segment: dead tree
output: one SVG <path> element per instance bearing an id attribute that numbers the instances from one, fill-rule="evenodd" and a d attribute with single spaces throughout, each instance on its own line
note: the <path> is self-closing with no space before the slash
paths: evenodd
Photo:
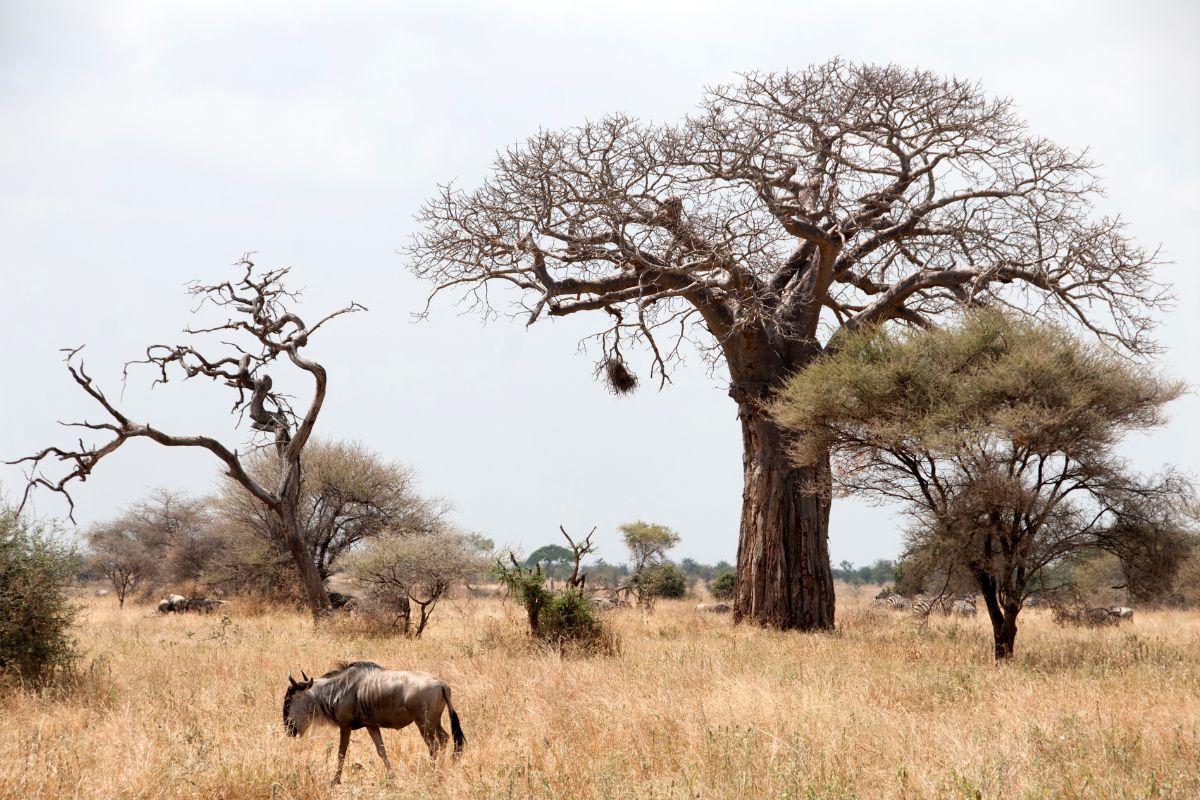
<path id="1" fill-rule="evenodd" d="M 51 447 L 8 463 L 30 465 L 22 506 L 33 489 L 40 486 L 64 495 L 74 516 L 69 483 L 86 480 L 98 463 L 132 439 L 145 438 L 167 447 L 193 447 L 208 450 L 222 462 L 227 477 L 239 483 L 269 510 L 279 537 L 289 548 L 314 617 L 324 614 L 330 607 L 329 597 L 315 565 L 313 555 L 298 528 L 302 457 L 326 397 L 327 375 L 325 368 L 301 354 L 311 335 L 336 316 L 365 309 L 356 302 L 331 313 L 310 326 L 288 307 L 299 297 L 282 285 L 288 268 L 259 272 L 247 255 L 239 263 L 241 278 L 216 284 L 192 283 L 188 292 L 199 300 L 196 310 L 212 304 L 229 315 L 224 323 L 204 328 L 186 328 L 185 333 L 202 338 L 240 337 L 242 343 L 220 340 L 224 353 L 212 355 L 217 346 L 206 340 L 198 346 L 153 344 L 146 349 L 145 358 L 126 363 L 125 378 L 131 366 L 145 364 L 158 372 L 154 384 L 167 383 L 171 375 L 182 375 L 182 379 L 205 378 L 229 385 L 238 394 L 231 410 L 240 420 L 248 415 L 255 440 L 253 447 L 273 449 L 277 468 L 270 483 L 257 481 L 246 468 L 241 455 L 210 436 L 171 435 L 148 424 L 134 421 L 119 410 L 85 371 L 79 348 L 67 351 L 67 370 L 80 388 L 102 407 L 110 421 L 63 423 L 110 436 L 105 441 L 88 444 L 81 439 L 74 447 Z M 284 360 L 312 376 L 313 394 L 303 414 L 298 413 L 286 396 L 274 388 L 272 376 L 266 371 Z M 70 468 L 65 475 L 51 476 L 44 471 L 47 462 L 63 462 Z"/>
<path id="2" fill-rule="evenodd" d="M 695 350 L 725 369 L 742 428 L 744 479 L 734 616 L 783 628 L 822 629 L 834 624 L 834 592 L 827 544 L 831 484 L 827 462 L 799 469 L 788 462 L 786 437 L 765 410 L 774 389 L 837 342 L 837 332 L 877 323 L 930 327 L 969 304 L 988 304 L 1068 318 L 1135 354 L 1150 349 L 1151 311 L 1170 298 L 1153 277 L 1157 259 L 1129 238 L 1121 221 L 1093 213 L 1100 186 L 1088 156 L 1032 135 L 1007 100 L 989 98 L 973 83 L 923 72 L 834 61 L 796 73 L 746 75 L 738 84 L 711 89 L 696 113 L 676 125 L 647 125 L 621 115 L 602 118 L 571 129 L 545 131 L 499 155 L 491 175 L 474 191 L 444 186 L 420 214 L 423 226 L 410 248 L 414 271 L 441 292 L 463 293 L 485 315 L 495 314 L 497 297 L 513 301 L 512 313 L 529 321 L 596 311 L 605 322 L 594 336 L 601 352 L 597 369 L 615 392 L 628 392 L 638 383 L 625 358 L 635 345 L 643 347 L 661 387 L 679 358 Z"/>
<path id="3" fill-rule="evenodd" d="M 560 531 L 567 540 L 572 551 L 573 563 L 572 572 L 567 587 L 583 591 L 588 573 L 580 573 L 581 561 L 585 556 L 595 551 L 597 547 L 590 541 L 596 530 L 595 526 L 579 543 L 575 542 L 562 525 L 560 525 Z"/>

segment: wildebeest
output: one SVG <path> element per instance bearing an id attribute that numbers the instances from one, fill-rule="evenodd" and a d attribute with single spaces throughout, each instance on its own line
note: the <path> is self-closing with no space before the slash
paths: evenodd
<path id="1" fill-rule="evenodd" d="M 360 661 L 351 663 L 342 662 L 333 670 L 314 680 L 302 672 L 302 682 L 295 681 L 291 673 L 283 704 L 284 728 L 291 737 L 305 734 L 314 723 L 333 724 L 341 730 L 337 765 L 333 783 L 339 783 L 352 729 L 366 727 L 388 773 L 391 769 L 379 728 L 401 729 L 414 722 L 429 749 L 430 757 L 436 757 L 449 738 L 441 724 L 442 709 L 449 709 L 454 755 L 460 754 L 465 744 L 465 738 L 457 715 L 451 703 L 451 690 L 447 684 L 429 673 L 385 669 L 373 662 Z"/>
<path id="2" fill-rule="evenodd" d="M 97 597 L 103 597 L 108 595 L 109 593 L 107 589 L 100 588 L 95 590 L 94 595 Z"/>
<path id="3" fill-rule="evenodd" d="M 700 613 L 712 613 L 719 614 L 728 613 L 731 611 L 731 607 L 725 603 L 701 603 L 696 606 L 696 611 Z"/>
<path id="4" fill-rule="evenodd" d="M 590 602 L 593 609 L 600 610 L 610 610 L 616 608 L 616 604 L 611 600 L 600 597 L 591 597 Z"/>
<path id="5" fill-rule="evenodd" d="M 211 613 L 225 603 L 225 601 L 213 599 L 201 598 L 190 598 L 185 601 L 184 611 L 194 611 L 207 613 Z"/>
<path id="6" fill-rule="evenodd" d="M 157 610 L 161 613 L 169 613 L 186 611 L 187 605 L 187 598 L 176 594 L 171 594 L 159 602 Z"/>
<path id="7" fill-rule="evenodd" d="M 1054 620 L 1058 625 L 1071 624 L 1092 627 L 1111 625 L 1117 624 L 1119 618 L 1106 608 L 1081 608 L 1073 609 L 1062 607 L 1054 607 Z"/>
<path id="8" fill-rule="evenodd" d="M 1134 609 L 1127 607 L 1113 606 L 1108 609 L 1108 613 L 1119 621 L 1124 622 L 1133 622 Z"/>

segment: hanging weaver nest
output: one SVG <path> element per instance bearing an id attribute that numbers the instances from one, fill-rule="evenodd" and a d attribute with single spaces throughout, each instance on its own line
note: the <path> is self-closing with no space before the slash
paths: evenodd
<path id="1" fill-rule="evenodd" d="M 598 372 L 601 373 L 611 392 L 617 395 L 624 395 L 632 392 L 637 386 L 639 382 L 638 377 L 628 369 L 623 360 L 610 357 L 603 360 L 599 366 Z"/>

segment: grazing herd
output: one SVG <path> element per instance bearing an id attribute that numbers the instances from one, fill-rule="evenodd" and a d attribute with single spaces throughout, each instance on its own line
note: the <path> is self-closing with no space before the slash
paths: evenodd
<path id="1" fill-rule="evenodd" d="M 874 608 L 903 611 L 907 610 L 922 616 L 927 616 L 936 610 L 947 616 L 974 617 L 977 613 L 977 596 L 973 594 L 960 594 L 952 598 L 943 596 L 931 597 L 919 596 L 912 599 L 886 589 L 875 596 L 870 605 Z"/>
<path id="2" fill-rule="evenodd" d="M 977 614 L 977 596 L 973 594 L 961 594 L 951 598 L 941 596 L 932 598 L 920 596 L 911 599 L 885 588 L 875 596 L 871 603 L 872 608 L 899 611 L 911 611 L 915 614 L 926 616 L 936 609 L 945 615 L 972 617 Z M 1118 606 L 1106 608 L 1068 606 L 1036 595 L 1027 599 L 1024 605 L 1028 608 L 1051 608 L 1055 622 L 1061 625 L 1067 624 L 1094 627 L 1117 624 L 1121 622 L 1133 622 L 1133 608 Z"/>
<path id="3" fill-rule="evenodd" d="M 195 612 L 211 613 L 226 602 L 221 600 L 204 598 L 188 598 L 172 593 L 158 603 L 157 609 L 160 614 Z"/>

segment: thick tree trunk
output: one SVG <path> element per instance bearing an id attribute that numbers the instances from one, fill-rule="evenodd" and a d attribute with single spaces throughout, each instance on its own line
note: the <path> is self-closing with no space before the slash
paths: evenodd
<path id="1" fill-rule="evenodd" d="M 828 467 L 796 469 L 789 461 L 783 433 L 755 399 L 740 402 L 744 447 L 744 491 L 735 588 L 735 618 L 783 629 L 816 630 L 833 629 L 835 603 L 828 547 L 828 527 L 830 504 Z"/>
<path id="2" fill-rule="evenodd" d="M 285 510 L 279 521 L 283 538 L 297 568 L 309 607 L 315 619 L 327 616 L 331 609 L 330 599 L 319 572 L 314 562 L 312 553 L 300 532 L 295 516 Z"/>

